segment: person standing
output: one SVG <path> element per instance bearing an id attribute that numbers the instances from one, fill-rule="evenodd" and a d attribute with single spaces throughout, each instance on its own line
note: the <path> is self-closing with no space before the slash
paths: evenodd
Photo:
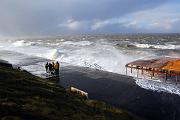
<path id="1" fill-rule="evenodd" d="M 46 72 L 47 74 L 49 71 L 49 63 L 47 62 L 45 66 Z"/>
<path id="2" fill-rule="evenodd" d="M 60 65 L 58 61 L 56 62 L 58 69 L 57 70 L 59 74 Z"/>
<path id="3" fill-rule="evenodd" d="M 49 71 L 52 75 L 53 73 L 53 67 L 51 63 L 49 63 Z"/>
<path id="4" fill-rule="evenodd" d="M 52 69 L 53 73 L 55 70 L 54 65 L 55 67 L 55 63 L 53 62 L 52 62 Z"/>
<path id="5" fill-rule="evenodd" d="M 59 75 L 59 63 L 57 61 L 54 65 L 55 73 L 57 75 Z"/>

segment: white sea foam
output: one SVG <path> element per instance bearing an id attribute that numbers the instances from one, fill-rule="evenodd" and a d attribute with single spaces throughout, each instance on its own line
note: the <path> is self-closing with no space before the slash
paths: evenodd
<path id="1" fill-rule="evenodd" d="M 61 42 L 65 41 L 65 39 L 61 39 L 58 41 L 62 41 Z"/>
<path id="2" fill-rule="evenodd" d="M 75 45 L 84 46 L 91 45 L 93 43 L 89 41 L 66 41 L 62 43 L 65 45 Z"/>
<path id="3" fill-rule="evenodd" d="M 12 44 L 15 46 L 23 46 L 25 42 L 24 40 L 19 40 L 21 41 L 17 41 Z"/>
<path id="4" fill-rule="evenodd" d="M 135 46 L 139 48 L 150 48 L 163 49 L 180 49 L 180 45 L 171 45 L 173 44 L 160 45 L 146 44 L 140 44 L 136 43 Z"/>
<path id="5" fill-rule="evenodd" d="M 41 75 L 45 73 L 44 64 L 44 62 L 39 62 L 39 63 L 31 65 L 26 66 L 22 66 L 21 69 L 27 70 L 33 74 L 38 76 L 41 77 L 43 77 Z"/>
<path id="6" fill-rule="evenodd" d="M 69 63 L 73 65 L 87 67 L 91 66 L 93 68 L 97 68 L 97 66 L 102 69 L 106 71 L 118 73 L 124 73 L 125 67 L 126 62 L 134 60 L 133 59 L 133 57 L 131 56 L 124 55 L 121 51 L 117 49 L 113 46 L 107 45 L 99 45 L 97 44 L 93 46 L 81 47 L 77 49 L 76 48 L 72 50 L 70 48 L 67 52 L 66 50 L 66 54 L 64 54 L 63 58 L 61 58 L 63 62 Z"/>
<path id="7" fill-rule="evenodd" d="M 168 93 L 180 95 L 180 84 L 171 83 L 163 81 L 158 80 L 160 81 L 158 81 L 143 79 L 134 78 L 136 79 L 136 84 L 145 89 L 156 91 L 162 92 L 166 92 Z"/>
<path id="8" fill-rule="evenodd" d="M 96 68 L 111 72 L 125 74 L 125 67 L 124 67 L 126 63 L 131 61 L 135 59 L 134 57 L 136 57 L 133 55 L 131 56 L 123 54 L 124 53 L 120 50 L 116 48 L 111 44 L 105 40 L 97 42 L 87 41 L 82 41 L 76 42 L 78 41 L 72 41 L 62 42 L 61 46 L 48 47 L 44 46 L 23 46 L 26 45 L 26 41 L 22 40 L 21 41 L 17 41 L 15 42 L 11 45 L 7 45 L 6 50 L 12 51 L 24 54 L 26 55 L 40 57 L 52 60 L 58 60 L 62 62 L 77 66 L 89 67 Z M 51 43 L 54 44 L 56 43 Z M 138 57 L 140 56 L 135 56 Z"/>
<path id="9" fill-rule="evenodd" d="M 125 67 L 124 67 L 127 63 L 142 57 L 150 54 L 152 55 L 154 54 L 149 52 L 143 51 L 131 51 L 130 54 L 125 54 L 122 50 L 115 47 L 112 42 L 107 40 L 101 39 L 102 40 L 94 41 L 76 41 L 74 40 L 70 41 L 56 42 L 58 41 L 53 42 L 52 40 L 45 40 L 49 42 L 44 42 L 40 40 L 37 40 L 36 42 L 21 40 L 16 41 L 4 48 L 3 49 L 20 53 L 27 55 L 32 56 L 40 57 L 52 60 L 59 60 L 62 62 L 77 66 L 79 66 L 97 68 L 97 66 L 103 70 L 111 72 L 125 74 Z M 43 45 L 39 46 L 35 46 L 31 44 L 33 43 L 37 43 L 38 42 L 41 41 Z M 43 46 L 44 43 L 48 43 L 48 46 Z"/>
<path id="10" fill-rule="evenodd" d="M 17 41 L 11 44 L 14 46 L 17 47 L 27 46 L 34 45 L 37 43 L 33 42 L 27 42 L 24 40 L 21 40 Z"/>
<path id="11" fill-rule="evenodd" d="M 55 55 L 54 56 L 55 52 L 53 52 L 57 50 L 52 48 L 46 47 L 45 47 L 30 45 L 28 46 L 24 45 L 23 41 L 18 41 L 14 43 L 18 43 L 16 44 L 3 44 L 6 46 L 4 47 L 0 50 L 5 50 L 19 53 L 30 56 L 46 58 L 47 59 L 53 59 Z"/>

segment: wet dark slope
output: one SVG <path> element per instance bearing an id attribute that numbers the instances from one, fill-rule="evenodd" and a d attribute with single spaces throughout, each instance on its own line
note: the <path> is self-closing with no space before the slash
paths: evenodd
<path id="1" fill-rule="evenodd" d="M 112 105 L 125 108 L 141 116 L 154 120 L 179 120 L 180 118 L 180 96 L 163 92 L 157 92 L 146 90 L 142 88 L 135 84 L 135 80 L 131 77 L 105 72 L 94 70 L 93 70 L 86 68 L 70 67 L 61 69 L 61 78 L 60 84 L 61 84 L 66 87 L 73 86 L 77 87 L 86 91 L 89 93 L 90 97 L 95 99 L 102 100 Z"/>

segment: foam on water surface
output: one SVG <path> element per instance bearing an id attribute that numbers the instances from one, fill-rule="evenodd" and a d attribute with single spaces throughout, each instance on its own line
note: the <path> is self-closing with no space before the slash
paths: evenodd
<path id="1" fill-rule="evenodd" d="M 145 89 L 156 91 L 162 92 L 166 92 L 168 93 L 180 95 L 180 84 L 176 84 L 175 82 L 167 82 L 159 80 L 153 80 L 141 79 L 135 78 L 136 80 L 136 84 Z"/>
<path id="2" fill-rule="evenodd" d="M 89 41 L 66 41 L 61 44 L 66 45 L 77 45 L 82 46 L 91 45 L 93 43 Z"/>
<path id="3" fill-rule="evenodd" d="M 137 46 L 135 47 L 142 48 L 149 48 L 162 49 L 169 49 L 176 50 L 180 49 L 180 45 L 176 45 L 170 44 L 161 45 L 147 44 L 137 44 L 139 43 L 133 45 Z"/>

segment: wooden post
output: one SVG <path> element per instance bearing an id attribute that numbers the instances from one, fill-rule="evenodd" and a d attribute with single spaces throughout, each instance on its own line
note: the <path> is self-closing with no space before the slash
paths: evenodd
<path id="1" fill-rule="evenodd" d="M 126 68 L 126 76 L 127 74 L 127 66 Z"/>
<path id="2" fill-rule="evenodd" d="M 171 73 L 172 73 L 170 70 L 170 76 L 171 78 Z"/>
<path id="3" fill-rule="evenodd" d="M 178 78 L 178 74 L 176 77 L 176 84 L 177 86 Z"/>
<path id="4" fill-rule="evenodd" d="M 152 79 L 152 73 L 151 75 L 151 81 Z"/>
<path id="5" fill-rule="evenodd" d="M 137 71 L 137 77 L 138 79 L 139 70 L 138 68 Z"/>
<path id="6" fill-rule="evenodd" d="M 142 74 L 141 72 L 142 76 L 144 72 L 142 67 Z"/>

